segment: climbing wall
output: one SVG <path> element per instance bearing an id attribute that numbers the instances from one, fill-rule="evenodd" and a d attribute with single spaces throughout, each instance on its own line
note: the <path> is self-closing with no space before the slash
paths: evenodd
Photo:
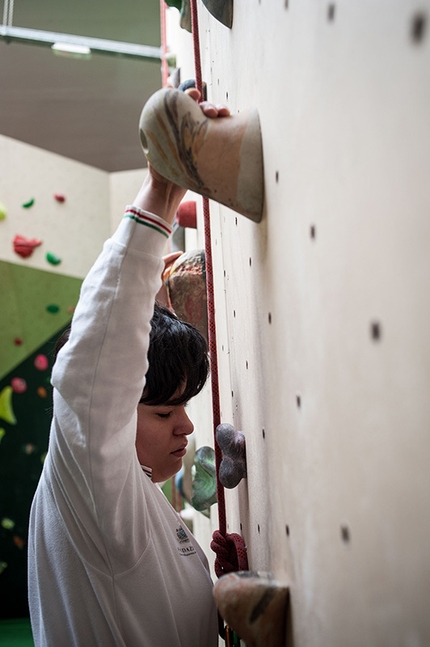
<path id="1" fill-rule="evenodd" d="M 222 419 L 246 433 L 248 478 L 227 494 L 228 531 L 244 535 L 251 569 L 271 572 L 291 589 L 287 644 L 297 647 L 420 646 L 430 645 L 430 468 L 430 217 L 430 23 L 429 0 L 339 0 L 334 3 L 312 0 L 234 0 L 233 28 L 229 30 L 212 17 L 200 0 L 198 4 L 203 74 L 210 101 L 228 103 L 233 113 L 255 105 L 259 111 L 263 140 L 266 195 L 264 217 L 259 225 L 211 202 L 211 214 Z M 194 76 L 191 34 L 179 27 L 178 12 L 171 8 L 168 17 L 168 38 L 183 80 Z M 197 532 L 206 542 L 217 525 L 215 505 L 211 521 L 197 520 Z M 205 439 L 211 422 L 206 405 L 197 415 Z M 190 244 L 203 246 L 202 227 Z"/>
<path id="2" fill-rule="evenodd" d="M 47 450 L 52 409 L 52 393 L 50 379 L 55 341 L 69 322 L 78 299 L 81 282 L 100 252 L 103 244 L 120 220 L 125 205 L 134 199 L 143 177 L 142 171 L 108 173 L 0 135 L 0 564 L 0 618 L 26 617 L 27 613 L 27 541 L 29 509 Z M 13 246 L 16 235 L 35 242 L 37 246 Z"/>

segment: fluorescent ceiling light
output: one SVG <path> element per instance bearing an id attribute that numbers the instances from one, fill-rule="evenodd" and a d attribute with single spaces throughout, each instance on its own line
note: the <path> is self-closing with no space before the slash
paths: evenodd
<path id="1" fill-rule="evenodd" d="M 57 55 L 71 58 L 86 59 L 91 58 L 91 49 L 87 46 L 61 42 L 55 42 L 51 47 L 52 51 Z"/>

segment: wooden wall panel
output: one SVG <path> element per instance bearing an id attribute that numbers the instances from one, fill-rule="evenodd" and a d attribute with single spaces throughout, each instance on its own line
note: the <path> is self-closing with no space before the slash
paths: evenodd
<path id="1" fill-rule="evenodd" d="M 233 29 L 229 30 L 213 19 L 200 1 L 198 6 L 204 78 L 210 100 L 228 103 L 233 112 L 255 105 L 260 113 L 265 163 L 266 203 L 263 221 L 257 225 L 223 207 L 214 204 L 212 214 L 222 417 L 246 433 L 249 478 L 227 495 L 229 530 L 244 533 L 252 569 L 269 570 L 291 585 L 291 641 L 296 647 L 423 646 L 430 642 L 430 621 L 427 608 L 430 597 L 430 434 L 430 218 L 430 82 L 430 1 L 342 0 L 333 3 L 314 0 L 235 0 Z M 191 37 L 184 32 L 176 33 L 169 22 L 183 79 L 193 75 Z"/>

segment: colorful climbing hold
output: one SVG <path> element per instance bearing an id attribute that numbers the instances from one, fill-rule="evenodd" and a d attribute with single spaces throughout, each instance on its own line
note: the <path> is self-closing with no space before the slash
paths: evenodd
<path id="1" fill-rule="evenodd" d="M 7 214 L 6 208 L 4 204 L 2 203 L 0 203 L 0 221 L 4 220 L 6 218 Z"/>
<path id="2" fill-rule="evenodd" d="M 37 389 L 37 393 L 40 397 L 45 398 L 47 397 L 47 391 L 45 387 L 41 386 L 40 385 Z"/>
<path id="3" fill-rule="evenodd" d="M 15 252 L 23 258 L 26 258 L 32 255 L 34 248 L 41 245 L 43 241 L 36 239 L 27 239 L 24 237 L 17 234 L 13 240 L 13 247 Z"/>
<path id="4" fill-rule="evenodd" d="M 36 199 L 32 198 L 26 202 L 22 204 L 22 207 L 27 209 L 33 206 L 35 202 L 35 200 Z"/>
<path id="5" fill-rule="evenodd" d="M 14 344 L 17 346 L 21 346 L 23 343 L 23 339 L 18 337 L 14 339 Z"/>
<path id="6" fill-rule="evenodd" d="M 209 509 L 212 504 L 216 502 L 217 498 L 216 487 L 216 479 L 215 456 L 214 450 L 211 447 L 205 446 L 197 450 L 194 458 L 193 477 L 192 487 L 193 491 L 191 502 L 192 506 L 197 510 L 201 512 Z"/>
<path id="7" fill-rule="evenodd" d="M 61 203 L 64 203 L 66 199 L 64 195 L 63 194 L 55 193 L 54 196 L 55 200 Z"/>
<path id="8" fill-rule="evenodd" d="M 17 535 L 14 535 L 13 537 L 13 541 L 15 545 L 16 546 L 20 549 L 23 549 L 26 543 L 26 541 L 22 538 Z"/>
<path id="9" fill-rule="evenodd" d="M 61 263 L 62 261 L 62 259 L 54 254 L 50 252 L 49 251 L 46 255 L 46 260 L 53 265 L 57 265 Z"/>
<path id="10" fill-rule="evenodd" d="M 0 428 L 0 443 L 3 438 L 6 432 L 4 428 Z"/>
<path id="11" fill-rule="evenodd" d="M 4 529 L 8 530 L 12 530 L 14 528 L 15 524 L 15 522 L 11 519 L 7 517 L 4 517 L 1 521 L 1 525 Z"/>
<path id="12" fill-rule="evenodd" d="M 54 304 L 51 304 L 46 307 L 46 309 L 47 311 L 53 314 L 55 314 L 59 312 L 60 311 L 60 307 L 58 305 Z"/>
<path id="13" fill-rule="evenodd" d="M 24 445 L 22 449 L 23 451 L 26 455 L 30 455 L 35 451 L 36 447 L 35 445 L 31 443 L 26 443 L 28 444 Z"/>
<path id="14" fill-rule="evenodd" d="M 27 384 L 24 378 L 14 377 L 11 381 L 11 385 L 14 392 L 18 394 L 24 393 L 27 389 Z"/>
<path id="15" fill-rule="evenodd" d="M 48 358 L 44 354 L 40 354 L 35 357 L 34 364 L 35 368 L 40 371 L 44 371 L 48 368 L 49 364 Z"/>
<path id="16" fill-rule="evenodd" d="M 12 404 L 12 395 L 13 391 L 12 386 L 6 386 L 0 393 L 0 418 L 4 420 L 10 424 L 15 425 L 17 422 L 13 409 Z"/>

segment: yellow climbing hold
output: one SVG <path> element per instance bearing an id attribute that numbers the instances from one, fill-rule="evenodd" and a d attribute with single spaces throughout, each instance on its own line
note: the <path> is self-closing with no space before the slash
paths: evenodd
<path id="1" fill-rule="evenodd" d="M 12 403 L 12 396 L 13 390 L 11 386 L 6 386 L 0 393 L 0 418 L 12 425 L 18 424 L 13 410 Z"/>
<path id="2" fill-rule="evenodd" d="M 7 211 L 5 206 L 4 204 L 0 202 L 0 221 L 1 221 L 5 219 L 7 215 Z"/>
<path id="3" fill-rule="evenodd" d="M 0 443 L 1 441 L 4 436 L 6 432 L 4 428 L 0 428 Z"/>

